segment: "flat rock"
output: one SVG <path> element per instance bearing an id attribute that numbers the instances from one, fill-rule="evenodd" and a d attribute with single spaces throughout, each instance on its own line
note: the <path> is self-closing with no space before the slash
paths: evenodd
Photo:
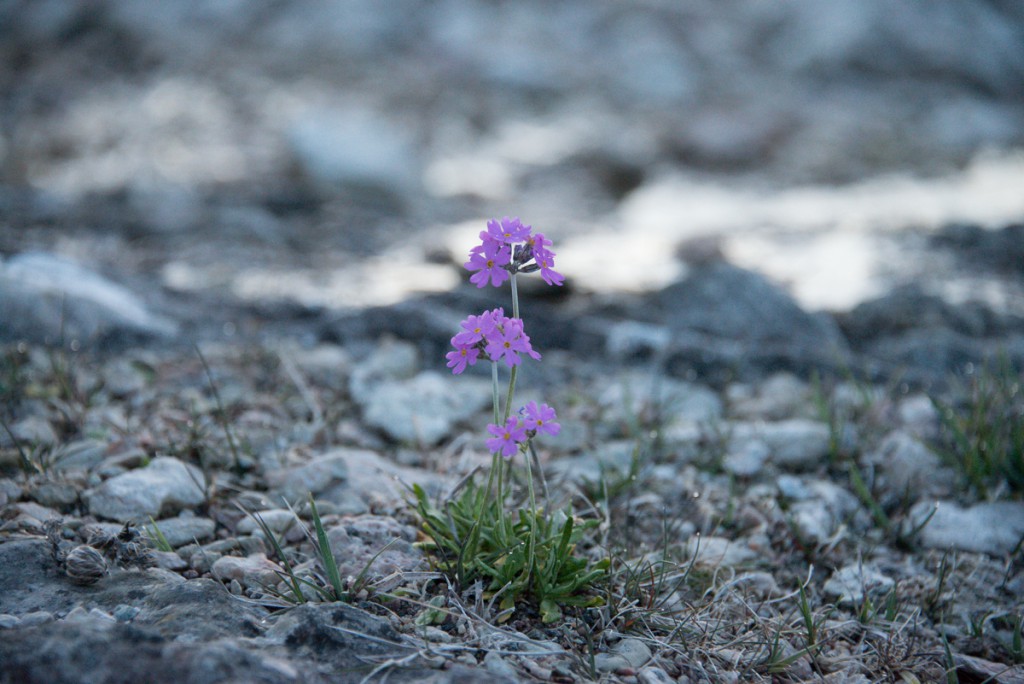
<path id="1" fill-rule="evenodd" d="M 200 505 L 204 502 L 203 476 L 200 470 L 171 457 L 158 457 L 145 467 L 118 475 L 88 491 L 84 495 L 91 513 L 97 517 L 124 522 L 140 522 L 163 515 L 176 513 L 183 509 Z"/>
<path id="2" fill-rule="evenodd" d="M 877 598 L 887 592 L 895 585 L 895 581 L 872 567 L 859 563 L 845 566 L 835 571 L 825 583 L 823 589 L 825 593 L 835 597 L 841 603 L 856 604 L 862 601 L 867 594 Z"/>
<path id="3" fill-rule="evenodd" d="M 729 434 L 729 451 L 739 453 L 743 451 L 745 443 L 753 441 L 760 442 L 767 448 L 767 460 L 782 467 L 789 468 L 812 468 L 822 463 L 828 455 L 830 446 L 830 435 L 828 426 L 821 422 L 800 418 L 773 422 L 732 422 Z"/>
<path id="4" fill-rule="evenodd" d="M 1003 502 L 983 503 L 964 508 L 951 501 L 941 501 L 936 509 L 935 503 L 923 501 L 911 508 L 906 527 L 913 530 L 931 516 L 920 532 L 920 542 L 927 547 L 941 549 L 951 548 L 971 552 L 1000 556 L 1013 552 L 1024 537 L 1024 502 Z"/>
<path id="5" fill-rule="evenodd" d="M 78 264 L 48 253 L 27 251 L 0 264 L 0 319 L 6 322 L 0 329 L 0 341 L 26 341 L 43 344 L 55 344 L 61 335 L 66 339 L 76 339 L 81 342 L 120 343 L 173 336 L 177 331 L 177 325 L 165 317 L 152 313 L 136 295 L 127 289 Z"/>
<path id="6" fill-rule="evenodd" d="M 695 267 L 689 276 L 657 293 L 655 301 L 665 322 L 674 335 L 669 354 L 669 369 L 677 374 L 696 371 L 701 377 L 712 378 L 723 374 L 789 370 L 804 371 L 817 365 L 833 367 L 847 355 L 847 345 L 835 321 L 829 316 L 806 313 L 787 292 L 760 275 L 721 261 Z"/>
<path id="7" fill-rule="evenodd" d="M 362 404 L 364 419 L 370 425 L 377 428 L 396 441 L 404 443 L 432 445 L 449 435 L 457 423 L 467 419 L 491 404 L 491 385 L 488 381 L 471 377 L 449 377 L 433 371 L 425 371 L 411 378 L 399 380 L 383 380 L 373 385 Z"/>

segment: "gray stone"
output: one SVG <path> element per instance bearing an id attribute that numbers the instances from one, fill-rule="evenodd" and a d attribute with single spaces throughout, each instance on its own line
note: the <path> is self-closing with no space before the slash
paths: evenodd
<path id="1" fill-rule="evenodd" d="M 835 597 L 839 603 L 854 604 L 860 604 L 866 595 L 872 595 L 876 600 L 885 594 L 895 585 L 895 581 L 871 566 L 858 563 L 845 566 L 835 571 L 825 583 L 823 589 L 825 593 Z"/>
<path id="2" fill-rule="evenodd" d="M 17 626 L 20 622 L 19 618 L 16 616 L 8 614 L 0 614 L 0 629 L 10 629 Z"/>
<path id="3" fill-rule="evenodd" d="M 58 437 L 51 423 L 44 416 L 30 415 L 17 422 L 11 427 L 11 431 L 18 440 L 22 447 L 30 449 L 35 446 L 54 446 L 58 441 Z M 8 438 L 7 432 L 3 431 L 4 442 L 6 443 Z"/>
<path id="4" fill-rule="evenodd" d="M 280 496 L 293 505 L 305 501 L 311 493 L 316 495 L 346 480 L 349 472 L 346 460 L 341 454 L 331 453 L 319 456 L 304 465 L 270 472 L 266 474 L 267 483 L 277 496 L 269 497 L 277 503 Z"/>
<path id="5" fill-rule="evenodd" d="M 602 672 L 611 673 L 630 669 L 630 663 L 624 656 L 611 653 L 600 653 L 594 656 L 594 666 L 597 671 Z"/>
<path id="6" fill-rule="evenodd" d="M 674 425 L 712 422 L 721 418 L 723 411 L 722 402 L 717 393 L 703 386 L 647 373 L 626 371 L 616 374 L 600 392 L 598 398 L 601 405 L 612 412 L 613 419 L 634 423 L 644 420 L 658 420 L 663 424 Z"/>
<path id="7" fill-rule="evenodd" d="M 828 456 L 830 445 L 830 433 L 827 425 L 820 422 L 799 418 L 774 422 L 732 423 L 729 438 L 730 450 L 740 450 L 745 443 L 754 440 L 761 441 L 768 449 L 770 462 L 785 468 L 810 468 L 820 465 Z"/>
<path id="8" fill-rule="evenodd" d="M 253 589 L 261 589 L 275 586 L 281 579 L 282 568 L 274 562 L 268 560 L 264 554 L 260 553 L 245 557 L 227 556 L 222 557 L 212 564 L 210 571 L 214 578 L 220 581 L 225 582 L 236 580 L 246 587 Z"/>
<path id="9" fill-rule="evenodd" d="M 84 497 L 92 514 L 98 517 L 125 522 L 133 521 L 140 522 L 163 515 L 176 513 L 183 509 L 200 505 L 205 501 L 204 480 L 201 470 L 170 457 L 158 457 L 145 467 L 113 477 L 97 487 L 85 492 Z"/>
<path id="10" fill-rule="evenodd" d="M 418 160 L 407 136 L 407 131 L 388 121 L 374 111 L 357 109 L 326 111 L 310 111 L 296 121 L 288 133 L 290 145 L 302 169 L 322 188 L 336 191 L 339 186 L 380 189 L 401 196 L 418 187 Z"/>
<path id="11" fill-rule="evenodd" d="M 687 278 L 662 290 L 656 298 L 665 322 L 674 333 L 668 368 L 677 373 L 695 370 L 707 377 L 726 373 L 789 369 L 804 370 L 817 364 L 831 367 L 847 355 L 846 343 L 835 322 L 827 316 L 809 314 L 802 310 L 789 294 L 759 275 L 722 262 L 715 262 L 694 268 Z"/>
<path id="12" fill-rule="evenodd" d="M 641 668 L 637 674 L 638 683 L 642 684 L 672 684 L 677 681 L 661 668 L 651 666 Z"/>
<path id="13" fill-rule="evenodd" d="M 815 543 L 825 543 L 845 525 L 849 524 L 857 528 L 866 526 L 869 521 L 858 500 L 853 494 L 829 481 L 821 480 L 804 481 L 792 476 L 780 476 L 777 481 L 781 495 L 794 501 L 789 507 L 788 513 L 797 532 L 803 539 Z"/>
<path id="14" fill-rule="evenodd" d="M 923 501 L 912 507 L 905 525 L 907 532 L 925 524 L 920 531 L 920 543 L 929 548 L 958 550 L 1000 556 L 1013 552 L 1024 537 L 1024 502 L 1003 502 L 981 503 L 965 508 L 951 501 L 941 501 L 936 508 L 934 503 Z"/>
<path id="15" fill-rule="evenodd" d="M 951 470 L 943 466 L 938 456 L 917 438 L 901 430 L 897 430 L 887 435 L 873 452 L 866 455 L 865 461 L 877 469 L 881 483 L 891 498 L 910 496 L 915 498 L 944 496 L 950 492 L 955 483 L 955 475 Z"/>
<path id="16" fill-rule="evenodd" d="M 650 648 L 643 640 L 633 637 L 623 639 L 618 642 L 611 648 L 611 652 L 624 658 L 633 669 L 638 669 L 649 663 L 652 657 L 652 653 Z"/>
<path id="17" fill-rule="evenodd" d="M 19 624 L 19 627 L 32 627 L 49 624 L 55 620 L 54 615 L 47 611 L 34 611 L 21 616 Z"/>
<path id="18" fill-rule="evenodd" d="M 175 335 L 177 325 L 166 318 L 154 314 L 131 292 L 82 266 L 50 254 L 38 252 L 20 254 L 0 264 L 0 318 L 6 323 L 0 330 L 0 341 L 26 341 L 38 343 L 54 343 L 61 333 L 65 339 L 77 339 L 83 343 L 95 340 L 114 342 L 121 340 L 160 338 Z"/>
<path id="19" fill-rule="evenodd" d="M 284 535 L 291 541 L 298 541 L 302 539 L 303 535 L 299 521 L 293 511 L 282 509 L 269 509 L 271 510 L 253 511 L 253 516 L 248 516 L 240 520 L 236 527 L 236 532 L 240 534 L 257 534 L 262 535 L 262 527 L 254 516 L 258 516 L 267 527 L 279 537 Z"/>
<path id="20" fill-rule="evenodd" d="M 469 377 L 452 378 L 433 371 L 425 371 L 408 380 L 381 380 L 371 388 L 363 404 L 364 419 L 370 425 L 381 430 L 395 441 L 414 444 L 433 445 L 449 434 L 457 423 L 471 417 L 491 404 L 491 383 L 485 380 Z"/>
<path id="21" fill-rule="evenodd" d="M 705 536 L 695 536 L 686 543 L 686 553 L 688 557 L 695 558 L 696 564 L 709 568 L 720 567 L 732 567 L 742 565 L 754 561 L 758 555 L 755 551 L 739 541 L 734 541 L 723 537 Z"/>
<path id="22" fill-rule="evenodd" d="M 771 449 L 761 440 L 754 439 L 731 444 L 729 450 L 723 460 L 723 467 L 730 473 L 743 477 L 751 477 L 761 471 L 771 455 Z"/>
<path id="23" fill-rule="evenodd" d="M 203 541 L 212 537 L 216 528 L 216 523 L 208 518 L 195 516 L 184 515 L 174 518 L 167 518 L 156 521 L 156 525 L 162 535 L 174 549 L 196 541 Z M 143 527 L 148 531 L 152 525 L 148 524 Z"/>

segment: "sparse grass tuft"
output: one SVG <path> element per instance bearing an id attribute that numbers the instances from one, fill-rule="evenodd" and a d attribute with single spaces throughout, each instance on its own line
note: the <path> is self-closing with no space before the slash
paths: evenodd
<path id="1" fill-rule="evenodd" d="M 932 397 L 940 417 L 942 429 L 938 449 L 945 459 L 982 498 L 996 496 L 1005 489 L 1014 497 L 1024 496 L 1024 373 L 1014 369 L 1005 358 L 992 366 L 988 362 L 976 370 L 970 369 L 963 387 L 958 388 L 958 397 L 947 401 Z"/>

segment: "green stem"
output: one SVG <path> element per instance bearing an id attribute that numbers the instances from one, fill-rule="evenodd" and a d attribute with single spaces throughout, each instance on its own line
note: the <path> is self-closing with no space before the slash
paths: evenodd
<path id="1" fill-rule="evenodd" d="M 505 401 L 504 419 L 500 425 L 504 425 L 504 422 L 507 421 L 510 415 L 515 386 L 517 377 L 518 366 L 513 366 L 511 370 L 508 388 Z"/>
<path id="2" fill-rule="evenodd" d="M 537 517 L 538 513 L 536 504 L 531 462 L 530 456 L 524 454 L 524 459 L 526 466 L 527 476 L 526 474 L 530 507 L 529 511 L 530 527 L 530 536 L 528 548 L 527 576 L 526 583 L 528 586 L 530 579 L 529 575 L 534 573 L 535 553 L 537 538 Z"/>
<path id="3" fill-rule="evenodd" d="M 498 366 L 496 361 L 492 361 L 492 400 L 494 419 L 495 424 L 501 426 L 502 423 L 499 421 L 500 409 L 500 404 L 498 384 Z"/>
<path id="4" fill-rule="evenodd" d="M 519 307 L 516 274 L 512 274 L 510 278 L 513 308 L 513 318 L 519 318 Z"/>

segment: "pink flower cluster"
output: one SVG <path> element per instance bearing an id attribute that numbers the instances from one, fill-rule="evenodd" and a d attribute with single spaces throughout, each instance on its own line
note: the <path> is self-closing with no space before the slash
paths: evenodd
<path id="1" fill-rule="evenodd" d="M 447 366 L 452 369 L 453 374 L 459 374 L 482 358 L 486 360 L 497 361 L 504 360 L 509 367 L 521 364 L 520 354 L 524 353 L 537 360 L 541 358 L 540 354 L 533 350 L 529 337 L 524 333 L 522 320 L 505 316 L 502 307 L 484 312 L 478 316 L 470 315 L 461 324 L 461 331 L 450 340 L 455 350 L 446 354 Z"/>
<path id="2" fill-rule="evenodd" d="M 513 274 L 540 271 L 541 277 L 550 285 L 562 286 L 564 279 L 563 275 L 553 269 L 555 253 L 548 248 L 553 243 L 541 233 L 533 233 L 531 226 L 523 225 L 518 218 L 505 218 L 487 221 L 487 230 L 480 233 L 481 244 L 471 249 L 468 261 L 463 266 L 474 273 L 469 280 L 481 289 L 488 284 L 499 286 Z"/>
<path id="3" fill-rule="evenodd" d="M 494 453 L 499 453 L 505 458 L 510 458 L 518 452 L 521 445 L 526 443 L 538 433 L 545 433 L 551 435 L 557 435 L 560 430 L 560 424 L 556 422 L 557 416 L 555 410 L 546 404 L 538 405 L 535 401 L 531 401 L 519 410 L 520 416 L 509 416 L 504 425 L 488 424 L 488 431 L 493 437 L 486 441 L 487 447 Z"/>

